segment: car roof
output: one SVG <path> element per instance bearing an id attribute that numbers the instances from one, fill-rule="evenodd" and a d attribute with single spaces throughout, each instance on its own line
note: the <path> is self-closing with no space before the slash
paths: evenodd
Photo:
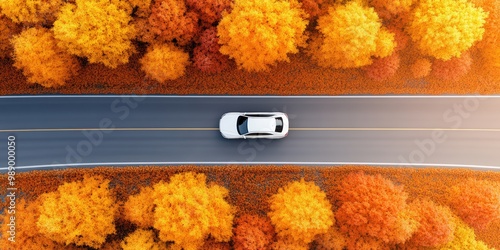
<path id="1" fill-rule="evenodd" d="M 263 133 L 261 132 L 271 133 L 275 131 L 276 127 L 276 121 L 275 117 L 248 117 L 248 129 L 249 133 Z"/>

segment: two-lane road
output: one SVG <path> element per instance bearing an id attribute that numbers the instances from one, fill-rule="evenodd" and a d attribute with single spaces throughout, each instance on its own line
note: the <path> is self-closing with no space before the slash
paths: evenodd
<path id="1" fill-rule="evenodd" d="M 337 164 L 415 165 L 466 166 L 478 166 L 484 168 L 500 166 L 500 96 L 488 97 L 480 96 L 458 97 L 398 96 L 286 97 L 184 96 L 34 96 L 30 97 L 0 97 L 0 171 L 5 173 L 7 158 L 7 137 L 13 135 L 16 139 L 16 164 L 18 170 L 40 168 L 46 169 L 71 166 L 172 164 L 224 164 L 231 163 L 254 164 L 258 163 Z M 217 128 L 220 115 L 230 111 L 281 111 L 289 114 L 291 130 L 287 138 L 280 140 L 225 140 L 220 134 Z"/>

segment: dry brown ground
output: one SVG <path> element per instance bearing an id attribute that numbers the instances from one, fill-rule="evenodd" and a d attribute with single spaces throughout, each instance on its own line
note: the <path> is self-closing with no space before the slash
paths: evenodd
<path id="1" fill-rule="evenodd" d="M 405 191 L 409 193 L 409 202 L 418 197 L 427 197 L 440 204 L 445 204 L 445 189 L 470 177 L 500 182 L 500 172 L 478 171 L 463 169 L 415 168 L 398 168 L 359 166 L 325 167 L 277 166 L 219 166 L 211 167 L 189 166 L 170 166 L 168 167 L 105 167 L 85 169 L 74 169 L 43 171 L 35 171 L 17 174 L 17 187 L 22 193 L 25 198 L 33 198 L 45 192 L 55 191 L 59 185 L 69 181 L 81 180 L 84 174 L 98 174 L 112 180 L 110 186 L 115 189 L 119 202 L 125 201 L 130 194 L 134 194 L 138 192 L 139 187 L 152 184 L 162 180 L 168 181 L 169 177 L 177 173 L 187 171 L 193 171 L 206 174 L 208 180 L 228 188 L 230 192 L 229 202 L 237 206 L 239 212 L 250 212 L 264 214 L 268 211 L 267 199 L 286 183 L 304 178 L 308 181 L 313 181 L 326 191 L 331 202 L 335 205 L 335 185 L 351 171 L 364 171 L 368 174 L 380 174 L 398 184 L 404 186 Z M 491 247 L 500 248 L 500 238 L 498 234 L 500 230 L 500 222 L 496 222 L 482 232 L 476 232 L 478 238 L 486 243 Z M 5 174 L 0 176 L 0 189 L 5 190 L 7 182 Z"/>
<path id="2" fill-rule="evenodd" d="M 243 70 L 237 70 L 234 64 L 227 70 L 218 74 L 206 74 L 192 67 L 188 67 L 186 75 L 178 79 L 161 84 L 152 80 L 145 79 L 138 60 L 142 54 L 135 54 L 128 64 L 120 66 L 116 69 L 110 69 L 98 64 L 90 64 L 84 67 L 79 74 L 69 81 L 65 86 L 55 89 L 47 89 L 39 85 L 27 83 L 21 71 L 12 67 L 12 61 L 5 59 L 0 62 L 0 95 L 23 94 L 128 94 L 134 93 L 149 94 L 179 94 L 258 95 L 335 95 L 358 94 L 428 94 L 432 95 L 451 94 L 500 94 L 500 80 L 491 78 L 491 74 L 481 69 L 480 62 L 476 55 L 472 70 L 457 82 L 444 82 L 428 77 L 421 80 L 413 80 L 408 65 L 414 61 L 412 50 L 406 50 L 401 56 L 401 66 L 395 76 L 385 81 L 377 82 L 366 78 L 363 71 L 359 69 L 345 70 L 338 70 L 319 67 L 303 53 L 290 56 L 290 63 L 284 62 L 272 67 L 270 71 L 258 73 L 249 73 Z"/>

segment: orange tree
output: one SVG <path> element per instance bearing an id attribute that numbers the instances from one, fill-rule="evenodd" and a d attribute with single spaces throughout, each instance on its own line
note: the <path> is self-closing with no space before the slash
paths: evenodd
<path id="1" fill-rule="evenodd" d="M 144 187 L 146 188 L 141 188 L 140 192 L 137 194 L 129 196 L 123 207 L 123 215 L 125 219 L 133 223 L 141 228 L 148 228 L 153 226 L 154 220 L 154 215 L 153 217 L 154 209 L 154 205 L 152 200 L 153 190 L 151 187 Z"/>
<path id="2" fill-rule="evenodd" d="M 287 239 L 292 242 L 296 242 L 297 245 L 304 246 L 313 241 L 315 236 L 327 232 L 328 228 L 334 224 L 334 219 L 331 205 L 327 199 L 325 193 L 317 186 L 312 182 L 307 182 L 303 180 L 290 183 L 283 188 L 279 189 L 278 193 L 274 194 L 270 199 L 270 211 L 268 215 L 276 229 L 277 235 L 283 239 Z"/>
<path id="3" fill-rule="evenodd" d="M 474 228 L 479 230 L 481 229 L 485 229 L 492 221 L 500 219 L 500 184 L 491 181 L 471 179 L 468 179 L 467 181 L 459 183 L 448 190 L 448 202 L 453 210 L 454 210 L 461 219 Z"/>
<path id="4" fill-rule="evenodd" d="M 184 75 L 186 66 L 189 65 L 189 54 L 183 51 L 179 48 L 169 43 L 164 44 L 154 44 L 149 46 L 145 55 L 140 60 L 141 68 L 146 74 L 146 76 L 159 82 L 163 83 L 167 81 L 176 79 Z"/>
<path id="5" fill-rule="evenodd" d="M 53 29 L 55 37 L 58 41 L 58 45 L 66 50 L 71 54 L 83 57 L 87 57 L 90 63 L 101 63 L 108 67 L 115 68 L 121 64 L 127 63 L 131 54 L 136 50 L 130 41 L 135 37 L 136 33 L 134 26 L 129 25 L 131 18 L 129 13 L 130 5 L 125 5 L 127 8 L 115 5 L 112 0 L 76 0 L 76 4 L 68 3 L 63 6 L 57 20 L 54 23 Z"/>
<path id="6" fill-rule="evenodd" d="M 193 65 L 201 71 L 209 73 L 218 73 L 226 69 L 229 65 L 229 59 L 227 55 L 221 54 L 219 50 L 220 46 L 218 43 L 217 31 L 215 27 L 210 28 L 205 30 L 201 33 L 199 40 L 199 45 L 194 48 L 193 55 Z"/>
<path id="7" fill-rule="evenodd" d="M 270 220 L 266 217 L 262 217 L 255 215 L 245 214 L 235 220 L 234 235 L 233 237 L 234 247 L 235 250 L 251 250 L 268 249 L 273 241 L 275 236 L 275 232 Z"/>
<path id="8" fill-rule="evenodd" d="M 15 36 L 12 40 L 14 51 L 14 66 L 19 69 L 23 70 L 23 74 L 27 77 L 29 83 L 37 83 L 45 87 L 52 87 L 64 85 L 66 81 L 76 74 L 80 66 L 76 58 L 57 46 L 56 41 L 51 31 L 44 28 L 30 28 Z"/>
<path id="9" fill-rule="evenodd" d="M 379 175 L 367 175 L 362 172 L 354 172 L 347 175 L 341 182 L 338 187 L 337 195 L 338 201 L 338 209 L 336 213 L 336 218 L 340 228 L 340 231 L 349 236 L 351 241 L 356 241 L 364 236 L 368 236 L 373 238 L 370 242 L 379 240 L 388 244 L 403 243 L 409 239 L 416 228 L 417 224 L 408 209 L 406 201 L 408 194 L 404 192 L 402 186 L 397 186 L 389 180 Z"/>
<path id="10" fill-rule="evenodd" d="M 174 242 L 174 247 L 188 249 L 199 249 L 203 244 L 205 239 L 210 235 L 218 242 L 229 241 L 232 236 L 232 228 L 235 208 L 226 202 L 225 198 L 228 196 L 228 189 L 217 185 L 206 186 L 206 175 L 189 172 L 185 172 L 171 177 L 168 183 L 160 182 L 154 185 L 153 204 L 154 202 L 154 226 L 159 232 L 159 238 L 163 241 L 170 241 Z"/>
<path id="11" fill-rule="evenodd" d="M 406 29 L 414 42 L 422 53 L 443 60 L 448 60 L 454 57 L 459 57 L 461 53 L 467 50 L 473 46 L 475 42 L 481 40 L 484 32 L 485 19 L 487 15 L 481 7 L 476 7 L 471 3 L 466 0 L 421 0 L 409 16 L 411 20 Z"/>
<path id="12" fill-rule="evenodd" d="M 476 239 L 476 236 L 474 230 L 461 220 L 455 216 L 453 216 L 453 222 L 456 226 L 452 239 L 454 239 L 445 244 L 437 247 L 436 249 L 441 250 L 449 250 L 464 249 L 487 250 L 491 250 L 485 243 L 481 241 Z"/>
<path id="13" fill-rule="evenodd" d="M 289 61 L 288 54 L 298 52 L 298 46 L 305 46 L 306 36 L 303 34 L 308 23 L 306 13 L 300 8 L 300 4 L 295 0 L 236 0 L 230 13 L 226 13 L 223 17 L 218 26 L 219 43 L 221 44 L 220 52 L 234 59 L 239 67 L 249 71 L 259 71 L 266 70 L 277 62 L 282 61 Z"/>
<path id="14" fill-rule="evenodd" d="M 149 27 L 154 34 L 157 35 L 159 40 L 170 42 L 176 41 L 180 45 L 185 45 L 190 42 L 194 35 L 199 32 L 198 19 L 198 15 L 187 8 L 184 0 L 158 0 L 152 5 L 151 14 L 148 19 Z"/>
<path id="15" fill-rule="evenodd" d="M 21 31 L 21 27 L 13 22 L 12 21 L 12 20 L 0 14 L 0 59 L 10 57 L 12 52 L 12 45 L 10 41 L 13 35 L 17 34 Z"/>
<path id="16" fill-rule="evenodd" d="M 372 63 L 372 56 L 383 57 L 391 55 L 396 46 L 394 39 L 394 34 L 382 27 L 381 21 L 373 8 L 366 7 L 355 1 L 342 5 L 338 5 L 335 7 L 330 7 L 327 14 L 319 17 L 317 29 L 321 32 L 311 40 L 309 49 L 309 53 L 312 57 L 320 66 L 338 68 L 355 68 L 368 65 Z"/>
<path id="17" fill-rule="evenodd" d="M 232 2 L 232 0 L 206 0 L 202 1 L 196 0 L 185 0 L 188 7 L 194 9 L 199 15 L 200 20 L 207 24 L 205 25 L 210 25 L 219 21 L 222 17 L 222 11 L 229 10 Z"/>
<path id="18" fill-rule="evenodd" d="M 155 240 L 155 233 L 150 230 L 138 229 L 124 238 L 120 245 L 123 250 L 135 250 L 139 249 L 156 250 L 167 250 L 166 243 Z"/>
<path id="19" fill-rule="evenodd" d="M 0 3 L 0 8 L 2 13 L 16 23 L 30 23 L 32 24 L 37 23 L 42 24 L 46 24 L 50 25 L 54 21 L 59 10 L 65 1 L 63 0 L 2 0 Z"/>
<path id="20" fill-rule="evenodd" d="M 57 242 L 67 245 L 73 243 L 79 246 L 89 246 L 94 248 L 98 248 L 105 242 L 107 235 L 115 233 L 114 219 L 118 208 L 114 195 L 108 187 L 110 181 L 98 176 L 84 176 L 83 180 L 64 184 L 58 187 L 57 191 L 41 195 L 40 215 L 36 223 L 40 233 Z"/>
<path id="21" fill-rule="evenodd" d="M 342 235 L 336 226 L 332 226 L 325 234 L 321 234 L 316 236 L 315 241 L 317 244 L 316 250 L 343 250 L 346 246 L 346 240 L 344 235 Z"/>

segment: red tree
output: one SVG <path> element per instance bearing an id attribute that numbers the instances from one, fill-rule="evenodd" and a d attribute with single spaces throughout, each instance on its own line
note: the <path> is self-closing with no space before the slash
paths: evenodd
<path id="1" fill-rule="evenodd" d="M 204 72 L 211 73 L 218 73 L 222 71 L 228 67 L 229 63 L 229 57 L 226 55 L 224 55 L 219 52 L 220 46 L 218 43 L 219 40 L 217 35 L 217 31 L 215 27 L 212 27 L 202 32 L 199 41 L 200 45 L 195 48 L 193 52 L 193 63 L 195 67 Z"/>
<path id="2" fill-rule="evenodd" d="M 274 240 L 275 236 L 275 232 L 270 220 L 266 217 L 262 217 L 255 215 L 246 214 L 235 220 L 236 225 L 233 231 L 234 231 L 233 241 L 235 250 L 251 250 L 268 249 L 270 245 Z"/>

